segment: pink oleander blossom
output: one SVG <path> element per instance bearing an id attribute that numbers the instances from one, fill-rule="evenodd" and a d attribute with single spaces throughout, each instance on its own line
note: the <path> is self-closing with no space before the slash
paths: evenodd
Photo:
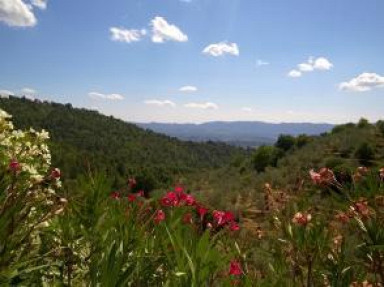
<path id="1" fill-rule="evenodd" d="M 310 222 L 312 218 L 311 214 L 307 213 L 297 212 L 294 216 L 292 220 L 293 223 L 297 225 L 304 226 L 305 226 Z"/>
<path id="2" fill-rule="evenodd" d="M 236 260 L 232 260 L 230 263 L 230 265 L 229 274 L 235 276 L 239 276 L 243 274 L 243 273 L 242 269 L 241 264 L 240 262 Z"/>
<path id="3" fill-rule="evenodd" d="M 165 217 L 165 212 L 162 210 L 157 210 L 154 218 L 154 222 L 157 224 L 159 224 L 161 222 L 165 220 L 166 216 Z"/>

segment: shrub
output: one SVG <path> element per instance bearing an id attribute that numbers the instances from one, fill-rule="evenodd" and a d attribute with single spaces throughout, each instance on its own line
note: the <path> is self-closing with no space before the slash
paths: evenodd
<path id="1" fill-rule="evenodd" d="M 375 150 L 373 146 L 369 143 L 367 142 L 363 142 L 363 143 L 359 145 L 355 152 L 355 156 L 357 160 L 358 159 L 361 164 L 366 165 L 370 165 L 372 160 L 374 159 L 375 154 Z"/>
<path id="2" fill-rule="evenodd" d="M 277 140 L 275 144 L 275 147 L 279 148 L 285 152 L 291 149 L 295 146 L 296 140 L 293 136 L 289 135 L 280 135 Z"/>
<path id="3" fill-rule="evenodd" d="M 359 128 L 364 128 L 370 126 L 370 124 L 368 120 L 364 118 L 361 118 L 358 123 L 357 126 Z"/>
<path id="4" fill-rule="evenodd" d="M 279 151 L 276 147 L 270 146 L 261 146 L 253 153 L 252 158 L 252 163 L 254 168 L 259 172 L 263 172 L 267 166 L 276 166 L 278 158 L 279 158 Z"/>

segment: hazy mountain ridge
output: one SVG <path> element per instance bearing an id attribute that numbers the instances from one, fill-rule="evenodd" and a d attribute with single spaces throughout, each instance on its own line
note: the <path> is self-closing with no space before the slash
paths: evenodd
<path id="1" fill-rule="evenodd" d="M 140 127 L 185 140 L 200 141 L 221 141 L 232 144 L 244 146 L 255 146 L 263 144 L 273 144 L 280 134 L 289 134 L 295 136 L 300 134 L 315 135 L 330 131 L 335 125 L 324 123 L 271 123 L 259 121 L 239 121 L 227 122 L 215 121 L 199 124 L 187 124 L 165 123 L 158 123 L 154 122 L 148 123 L 136 123 Z"/>

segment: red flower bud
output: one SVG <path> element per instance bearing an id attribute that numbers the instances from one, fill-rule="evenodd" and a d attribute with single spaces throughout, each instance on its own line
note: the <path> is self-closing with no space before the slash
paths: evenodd
<path id="1" fill-rule="evenodd" d="M 9 168 L 12 172 L 16 172 L 19 171 L 21 166 L 20 166 L 19 162 L 15 159 L 13 159 L 9 164 Z"/>

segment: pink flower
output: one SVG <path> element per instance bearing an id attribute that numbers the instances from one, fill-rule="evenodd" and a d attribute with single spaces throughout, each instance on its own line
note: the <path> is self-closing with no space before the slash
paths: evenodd
<path id="1" fill-rule="evenodd" d="M 195 205 L 196 202 L 195 198 L 191 195 L 187 194 L 184 199 L 185 202 L 187 206 L 191 206 Z"/>
<path id="2" fill-rule="evenodd" d="M 364 198 L 360 198 L 358 201 L 353 204 L 350 208 L 351 210 L 356 212 L 362 216 L 365 217 L 370 217 L 368 216 L 372 213 L 371 212 L 368 206 L 368 201 Z"/>
<path id="3" fill-rule="evenodd" d="M 214 210 L 212 214 L 214 219 L 219 226 L 225 224 L 225 212 L 223 211 Z"/>
<path id="4" fill-rule="evenodd" d="M 239 231 L 240 229 L 240 227 L 238 223 L 234 221 L 230 223 L 230 230 L 233 231 Z"/>
<path id="5" fill-rule="evenodd" d="M 174 192 L 168 192 L 161 200 L 161 204 L 164 206 L 178 206 L 179 204 L 179 199 L 176 193 Z"/>
<path id="6" fill-rule="evenodd" d="M 198 214 L 201 217 L 199 218 L 203 218 L 208 211 L 209 210 L 201 205 L 196 205 L 196 210 Z"/>
<path id="7" fill-rule="evenodd" d="M 292 220 L 292 222 L 298 225 L 305 226 L 311 221 L 311 214 L 307 213 L 297 212 L 294 216 Z"/>
<path id="8" fill-rule="evenodd" d="M 181 194 L 184 192 L 184 188 L 180 185 L 176 185 L 174 190 L 176 194 L 180 195 Z"/>
<path id="9" fill-rule="evenodd" d="M 129 194 L 127 197 L 129 202 L 134 202 L 136 199 L 136 195 L 134 194 Z"/>
<path id="10" fill-rule="evenodd" d="M 15 159 L 13 159 L 9 164 L 8 168 L 9 166 L 9 168 L 12 172 L 16 172 L 20 170 L 20 166 L 19 162 Z"/>
<path id="11" fill-rule="evenodd" d="M 235 276 L 239 276 L 243 274 L 243 273 L 240 262 L 235 260 L 232 260 L 230 263 L 230 267 L 229 274 Z"/>
<path id="12" fill-rule="evenodd" d="M 163 221 L 165 220 L 165 214 L 163 210 L 157 210 L 157 211 L 154 218 L 154 222 L 157 224 L 158 224 Z"/>
<path id="13" fill-rule="evenodd" d="M 59 180 L 57 179 L 60 179 L 61 175 L 61 172 L 59 168 L 54 168 L 51 172 L 51 178 Z"/>
<path id="14" fill-rule="evenodd" d="M 313 183 L 318 184 L 322 183 L 321 182 L 321 175 L 313 170 L 312 168 L 309 172 L 311 178 L 313 182 Z"/>
<path id="15" fill-rule="evenodd" d="M 232 212 L 226 211 L 220 211 L 214 210 L 212 214 L 214 219 L 215 219 L 216 223 L 220 226 L 231 222 L 234 221 L 234 215 Z"/>
<path id="16" fill-rule="evenodd" d="M 144 197 L 145 194 L 143 190 L 139 190 L 141 191 L 138 191 L 137 196 L 140 197 Z"/>
<path id="17" fill-rule="evenodd" d="M 224 215 L 224 220 L 227 224 L 227 222 L 231 222 L 234 221 L 235 218 L 233 213 L 229 211 L 226 211 Z"/>
<path id="18" fill-rule="evenodd" d="M 112 192 L 110 195 L 111 198 L 116 199 L 118 199 L 116 200 L 120 199 L 121 196 L 119 192 L 115 191 L 116 192 Z"/>
<path id="19" fill-rule="evenodd" d="M 310 176 L 313 182 L 318 185 L 327 185 L 337 183 L 337 181 L 333 172 L 333 171 L 328 168 L 323 167 L 323 168 L 320 169 L 318 173 L 313 170 L 314 169 L 310 170 Z"/>

